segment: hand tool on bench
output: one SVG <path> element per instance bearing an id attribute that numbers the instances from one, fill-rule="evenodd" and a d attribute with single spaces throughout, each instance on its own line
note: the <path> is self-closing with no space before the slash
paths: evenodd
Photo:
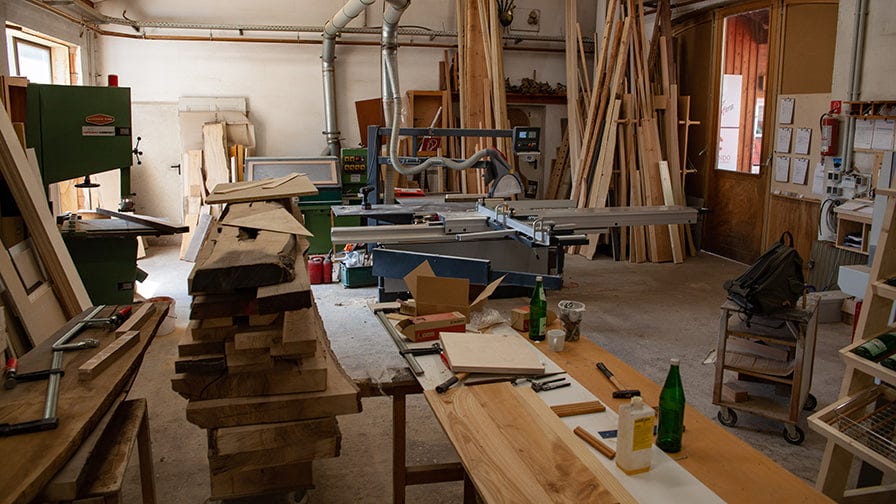
<path id="1" fill-rule="evenodd" d="M 16 357 L 12 357 L 7 360 L 6 369 L 4 373 L 5 377 L 4 388 L 8 390 L 15 388 L 18 383 L 42 380 L 47 378 L 52 374 L 57 373 L 64 376 L 64 370 L 60 369 L 50 369 L 25 373 L 17 373 L 18 363 Z"/>
<path id="2" fill-rule="evenodd" d="M 612 384 L 616 390 L 612 394 L 612 398 L 630 398 L 636 396 L 640 396 L 641 394 L 640 390 L 636 389 L 627 389 L 613 374 L 604 364 L 603 362 L 597 362 L 596 366 L 606 377 Z"/>
<path id="3" fill-rule="evenodd" d="M 406 352 L 409 348 L 404 340 L 404 336 L 399 332 L 386 316 L 386 314 L 383 310 L 379 310 L 374 312 L 380 322 L 387 331 L 402 355 L 415 375 L 423 375 L 424 371 L 416 359 L 416 355 L 410 352 Z"/>
<path id="4" fill-rule="evenodd" d="M 535 392 L 539 392 L 551 390 L 570 386 L 572 384 L 564 377 L 557 378 L 543 381 L 532 381 L 531 387 Z"/>
<path id="5" fill-rule="evenodd" d="M 59 386 L 62 374 L 54 371 L 62 369 L 64 352 L 98 346 L 99 342 L 95 339 L 86 339 L 76 343 L 68 343 L 85 328 L 95 325 L 107 325 L 109 330 L 113 330 L 127 319 L 130 314 L 130 307 L 121 310 L 109 318 L 93 318 L 106 307 L 100 304 L 70 329 L 52 345 L 52 363 L 50 368 L 47 372 L 48 384 L 44 412 L 41 419 L 12 424 L 8 423 L 0 424 L 0 437 L 51 430 L 58 427 L 59 420 L 56 414 L 59 392 Z"/>

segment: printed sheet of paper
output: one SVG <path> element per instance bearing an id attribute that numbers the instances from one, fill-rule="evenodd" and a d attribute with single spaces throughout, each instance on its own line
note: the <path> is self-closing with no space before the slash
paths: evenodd
<path id="1" fill-rule="evenodd" d="M 782 182 L 787 182 L 789 178 L 790 157 L 784 156 L 777 156 L 775 159 L 775 181 Z"/>
<path id="2" fill-rule="evenodd" d="M 874 121 L 874 129 L 871 148 L 879 150 L 893 150 L 894 144 L 894 133 L 896 133 L 896 121 L 890 120 L 879 119 Z"/>
<path id="3" fill-rule="evenodd" d="M 812 130 L 811 128 L 797 128 L 796 138 L 794 148 L 794 153 L 804 155 L 808 154 L 811 142 Z"/>
<path id="4" fill-rule="evenodd" d="M 824 167 L 823 163 L 819 162 L 815 166 L 813 174 L 813 184 L 812 189 L 814 194 L 821 196 L 825 195 L 825 174 Z"/>
<path id="5" fill-rule="evenodd" d="M 792 124 L 795 104 L 795 98 L 781 98 L 779 106 L 778 122 L 781 124 Z"/>
<path id="6" fill-rule="evenodd" d="M 789 153 L 790 151 L 791 138 L 793 129 L 785 127 L 777 128 L 776 143 L 775 151 L 781 153 Z"/>
<path id="7" fill-rule="evenodd" d="M 859 149 L 871 149 L 874 129 L 874 121 L 870 120 L 856 120 L 855 123 L 854 144 L 854 148 Z"/>
<path id="8" fill-rule="evenodd" d="M 808 158 L 793 158 L 792 163 L 791 177 L 790 181 L 791 183 L 805 185 L 807 175 L 809 160 Z"/>

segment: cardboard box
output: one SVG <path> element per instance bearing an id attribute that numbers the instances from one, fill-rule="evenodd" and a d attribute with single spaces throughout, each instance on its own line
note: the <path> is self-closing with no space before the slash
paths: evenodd
<path id="1" fill-rule="evenodd" d="M 511 326 L 518 331 L 527 332 L 529 329 L 529 316 L 530 308 L 529 305 L 515 308 L 511 311 Z M 547 312 L 547 325 L 549 325 L 558 317 L 553 311 L 549 310 Z"/>
<path id="2" fill-rule="evenodd" d="M 397 325 L 402 334 L 411 340 L 416 342 L 434 340 L 439 338 L 441 332 L 465 332 L 466 318 L 461 312 L 451 312 L 449 313 L 432 314 L 408 318 L 400 321 Z"/>
<path id="3" fill-rule="evenodd" d="M 844 300 L 851 297 L 839 290 L 825 291 L 813 293 L 818 299 L 818 323 L 824 323 L 839 322 L 841 308 Z"/>
<path id="4" fill-rule="evenodd" d="M 439 277 L 435 275 L 428 261 L 425 261 L 405 276 L 404 280 L 415 301 L 417 316 L 454 312 L 459 312 L 468 318 L 471 311 L 478 311 L 483 308 L 488 298 L 503 280 L 506 275 L 488 284 L 478 296 L 470 301 L 469 279 Z"/>

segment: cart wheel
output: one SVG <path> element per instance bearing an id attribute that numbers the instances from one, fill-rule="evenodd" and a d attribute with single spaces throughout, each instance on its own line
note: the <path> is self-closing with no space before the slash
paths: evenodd
<path id="1" fill-rule="evenodd" d="M 735 426 L 737 422 L 737 416 L 734 410 L 730 408 L 726 408 L 721 410 L 717 414 L 717 418 L 721 424 L 726 426 L 731 427 Z"/>
<path id="2" fill-rule="evenodd" d="M 816 408 L 817 404 L 817 399 L 813 394 L 809 393 L 803 406 L 803 410 L 808 411 L 812 411 Z"/>
<path id="3" fill-rule="evenodd" d="M 799 445 L 805 440 L 805 435 L 802 429 L 798 426 L 793 426 L 794 432 L 791 436 L 790 430 L 786 427 L 784 428 L 783 433 L 784 439 L 789 443 L 795 445 Z"/>

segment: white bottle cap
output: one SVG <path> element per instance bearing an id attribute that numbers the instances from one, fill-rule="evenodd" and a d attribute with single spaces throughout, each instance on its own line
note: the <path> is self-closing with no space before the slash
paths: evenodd
<path id="1" fill-rule="evenodd" d="M 671 364 L 677 366 L 680 364 L 680 360 L 677 358 L 672 358 L 671 360 Z"/>
<path id="2" fill-rule="evenodd" d="M 536 282 L 541 282 L 543 281 L 543 277 L 541 276 L 536 276 Z"/>
<path id="3" fill-rule="evenodd" d="M 631 405 L 635 407 L 639 407 L 642 405 L 643 401 L 642 397 L 638 396 L 633 396 L 631 399 Z"/>

